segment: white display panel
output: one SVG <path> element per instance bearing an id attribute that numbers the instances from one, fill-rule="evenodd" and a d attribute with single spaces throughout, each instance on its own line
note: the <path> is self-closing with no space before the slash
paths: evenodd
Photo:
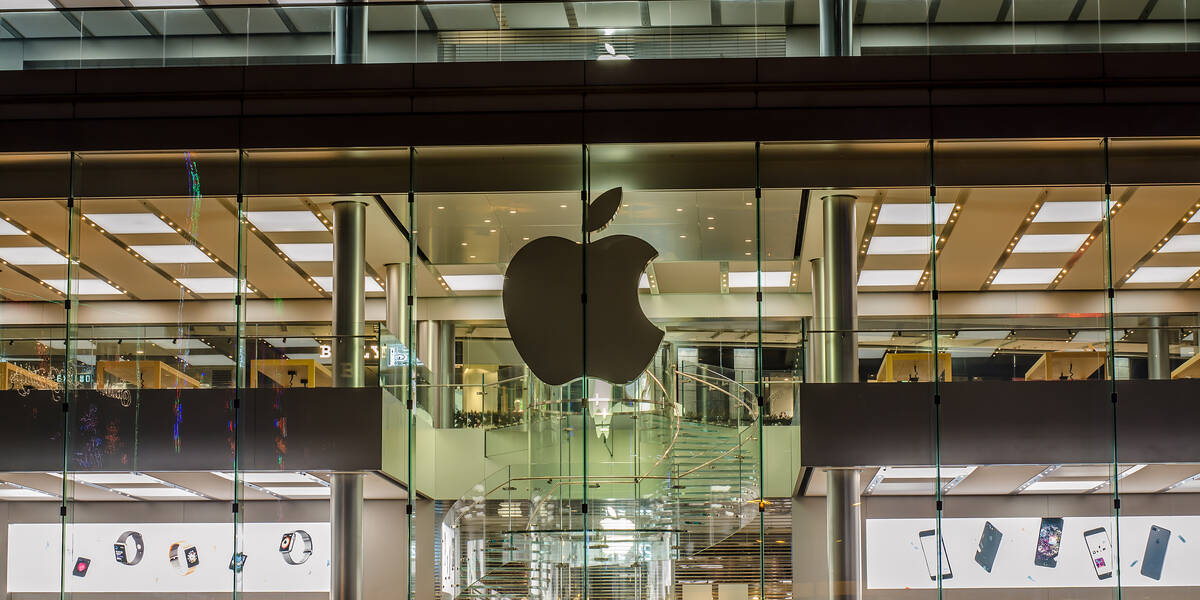
<path id="1" fill-rule="evenodd" d="M 1102 527 L 1114 544 L 1116 540 L 1113 517 L 1064 517 L 1057 566 L 1051 568 L 1034 565 L 1041 521 L 1039 517 L 1015 518 L 942 518 L 942 534 L 951 574 L 942 583 L 944 589 L 1006 588 L 1114 587 L 1116 576 L 1101 578 L 1092 564 L 1092 557 L 1084 537 L 1084 533 Z M 1122 587 L 1183 586 L 1200 586 L 1200 543 L 1187 543 L 1194 538 L 1200 540 L 1200 516 L 1121 516 L 1120 521 L 1120 574 Z M 934 589 L 937 583 L 930 578 L 919 532 L 934 529 L 936 520 L 930 519 L 867 519 L 865 536 L 867 583 L 868 589 Z M 1142 567 L 1152 526 L 1171 531 L 1158 580 L 1143 574 Z M 1002 535 L 990 574 L 975 559 L 984 527 L 989 521 Z M 1117 548 L 1111 548 L 1115 561 Z"/>
<path id="2" fill-rule="evenodd" d="M 229 567 L 234 545 L 234 526 L 230 523 L 67 524 L 67 569 L 71 568 L 80 556 L 91 560 L 84 578 L 66 574 L 67 590 L 75 592 L 226 592 L 232 590 L 234 578 Z M 247 555 L 241 578 L 241 592 L 328 592 L 330 585 L 330 527 L 328 523 L 245 523 L 240 529 L 242 552 Z M 62 527 L 56 523 L 43 524 L 10 524 L 8 532 L 7 592 L 12 593 L 35 592 L 59 592 Z M 282 535 L 297 530 L 304 530 L 310 535 L 313 547 L 312 555 L 300 565 L 287 565 L 279 550 Z M 124 531 L 138 531 L 143 537 L 144 554 L 140 563 L 131 566 L 117 563 L 113 544 Z M 169 549 L 172 544 L 182 540 L 197 548 L 199 563 L 192 573 L 184 575 L 169 562 Z"/>

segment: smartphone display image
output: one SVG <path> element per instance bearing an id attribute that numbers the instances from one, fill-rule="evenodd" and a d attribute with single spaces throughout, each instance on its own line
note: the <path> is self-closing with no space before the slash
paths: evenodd
<path id="1" fill-rule="evenodd" d="M 1060 549 L 1063 526 L 1063 518 L 1042 518 L 1040 525 L 1034 564 L 1042 567 L 1053 568 L 1057 567 L 1057 560 Z"/>
<path id="2" fill-rule="evenodd" d="M 235 553 L 231 558 L 229 565 L 229 569 L 238 573 L 242 572 L 246 561 L 247 555 L 243 553 Z"/>
<path id="3" fill-rule="evenodd" d="M 986 572 L 991 573 L 993 568 L 994 563 L 1003 535 L 989 520 L 984 526 L 975 556 L 975 560 Z"/>
<path id="4" fill-rule="evenodd" d="M 1101 527 L 1084 532 L 1084 538 L 1096 575 L 1101 580 L 1111 577 L 1113 573 L 1111 544 L 1109 534 L 1105 528 Z"/>
<path id="5" fill-rule="evenodd" d="M 73 576 L 81 577 L 85 577 L 90 566 L 90 559 L 81 557 L 78 557 L 72 572 Z"/>
<path id="6" fill-rule="evenodd" d="M 1145 551 L 1141 565 L 1141 575 L 1156 580 L 1160 580 L 1168 543 L 1171 535 L 1171 531 L 1153 524 L 1150 529 Z"/>
<path id="7" fill-rule="evenodd" d="M 936 581 L 938 560 L 937 553 L 934 548 L 937 543 L 937 539 L 934 530 L 924 530 L 919 533 L 920 543 L 925 559 L 929 576 L 931 580 Z M 951 579 L 953 575 L 946 551 L 944 539 L 940 545 L 941 576 L 942 580 Z"/>

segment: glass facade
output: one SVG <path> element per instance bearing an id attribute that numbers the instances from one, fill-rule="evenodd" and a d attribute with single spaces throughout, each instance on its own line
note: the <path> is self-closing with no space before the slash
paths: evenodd
<path id="1" fill-rule="evenodd" d="M 14 599 L 61 593 L 316 597 L 342 582 L 341 565 L 362 561 L 362 596 L 422 598 L 795 598 L 1189 597 L 1200 585 L 1190 566 L 1200 452 L 1193 440 L 1200 246 L 1199 141 L 1179 138 L 1091 138 L 258 149 L 0 154 L 0 395 L 7 406 L 0 478 L 6 590 Z"/>
<path id="2" fill-rule="evenodd" d="M 13 0 L 0 7 L 0 70 L 178 66 L 537 61 L 613 61 L 690 58 L 763 58 L 831 55 L 822 48 L 821 2 L 814 0 L 651 0 L 647 2 L 624 0 L 483 2 L 462 0 L 428 2 L 287 0 L 198 3 L 193 0 L 113 2 L 52 2 L 48 0 Z M 1195 22 L 1200 9 L 1180 0 L 840 0 L 851 35 L 838 55 L 989 54 L 1086 52 L 1187 52 L 1196 43 Z"/>

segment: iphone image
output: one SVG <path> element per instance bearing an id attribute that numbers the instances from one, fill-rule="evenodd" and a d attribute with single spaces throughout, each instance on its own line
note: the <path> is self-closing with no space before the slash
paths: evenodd
<path id="1" fill-rule="evenodd" d="M 928 573 L 931 580 L 936 581 L 937 577 L 938 554 L 935 548 L 938 541 L 934 530 L 924 530 L 919 533 L 920 544 L 924 555 Z M 941 579 L 951 579 L 953 575 L 944 544 L 943 539 L 940 548 Z"/>
<path id="2" fill-rule="evenodd" d="M 975 555 L 975 561 L 987 572 L 991 574 L 1003 535 L 989 520 L 984 526 L 980 539 L 977 551 Z"/>
<path id="3" fill-rule="evenodd" d="M 1111 577 L 1113 573 L 1112 558 L 1112 551 L 1109 534 L 1104 527 L 1094 529 L 1084 532 L 1084 540 L 1089 552 L 1094 570 L 1098 579 L 1103 580 Z"/>
<path id="4" fill-rule="evenodd" d="M 1168 529 L 1153 525 L 1150 530 L 1144 555 L 1141 565 L 1141 574 L 1156 581 L 1161 578 L 1164 559 L 1171 533 Z"/>
<path id="5" fill-rule="evenodd" d="M 1059 553 L 1064 522 L 1062 518 L 1042 518 L 1040 525 L 1034 563 L 1038 567 L 1056 568 Z"/>

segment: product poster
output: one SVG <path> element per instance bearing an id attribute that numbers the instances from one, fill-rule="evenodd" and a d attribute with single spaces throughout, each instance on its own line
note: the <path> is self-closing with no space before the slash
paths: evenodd
<path id="1" fill-rule="evenodd" d="M 240 591 L 249 592 L 328 592 L 330 585 L 330 528 L 328 523 L 245 523 L 239 530 L 242 557 L 234 557 L 234 526 L 230 523 L 86 524 L 67 524 L 66 589 L 70 592 L 227 592 L 234 588 L 234 567 L 241 565 Z M 58 523 L 8 525 L 8 593 L 59 592 L 62 528 Z M 138 557 L 138 536 L 142 549 Z"/>
<path id="2" fill-rule="evenodd" d="M 944 551 L 941 563 L 944 589 L 1002 588 L 1114 587 L 1116 581 L 1117 541 L 1113 517 L 1050 517 L 1044 518 L 954 518 L 941 520 Z M 1124 516 L 1120 518 L 1119 558 L 1121 587 L 1200 586 L 1200 516 Z M 924 519 L 867 519 L 865 536 L 867 589 L 935 589 L 938 564 L 934 519 Z"/>

